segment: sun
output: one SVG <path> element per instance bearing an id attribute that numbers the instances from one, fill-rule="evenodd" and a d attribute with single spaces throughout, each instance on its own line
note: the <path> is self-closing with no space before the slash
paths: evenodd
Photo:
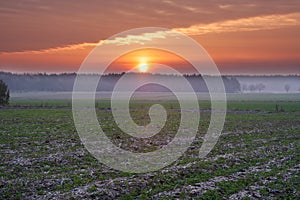
<path id="1" fill-rule="evenodd" d="M 144 73 L 146 73 L 148 70 L 148 64 L 146 63 L 140 63 L 138 66 L 138 68 L 139 72 Z"/>
<path id="2" fill-rule="evenodd" d="M 148 57 L 141 57 L 138 59 L 139 63 L 137 66 L 138 71 L 142 73 L 144 73 L 148 72 L 149 68 L 148 62 L 146 61 L 148 61 Z"/>

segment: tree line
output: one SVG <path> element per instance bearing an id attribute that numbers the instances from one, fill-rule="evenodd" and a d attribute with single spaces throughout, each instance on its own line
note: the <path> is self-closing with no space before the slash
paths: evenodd
<path id="1" fill-rule="evenodd" d="M 74 82 L 76 75 L 75 73 L 51 74 L 19 74 L 4 72 L 0 72 L 0 80 L 3 80 L 8 86 L 11 92 L 21 92 L 44 91 L 52 92 L 67 91 L 72 91 Z M 121 78 L 124 73 L 110 73 L 102 76 L 98 86 L 97 91 L 112 91 L 117 81 Z M 206 84 L 202 76 L 200 75 L 195 74 L 191 75 L 183 75 L 190 83 L 193 88 L 196 92 L 208 92 Z M 236 78 L 232 77 L 222 76 L 223 81 L 225 86 L 226 92 L 231 93 L 238 93 L 242 90 L 239 82 Z M 176 75 L 172 75 L 154 74 L 146 73 L 148 74 L 131 73 L 133 84 L 135 78 L 162 78 L 171 82 L 173 81 L 176 85 L 176 81 L 180 78 Z M 144 91 L 149 92 L 153 91 L 160 92 L 169 91 L 165 88 L 154 85 L 147 85 L 140 88 L 139 87 L 139 91 Z M 86 78 L 94 78 L 99 75 L 93 74 L 85 74 Z M 180 92 L 180 85 L 178 85 L 178 89 Z M 212 79 L 217 77 L 210 76 Z"/>

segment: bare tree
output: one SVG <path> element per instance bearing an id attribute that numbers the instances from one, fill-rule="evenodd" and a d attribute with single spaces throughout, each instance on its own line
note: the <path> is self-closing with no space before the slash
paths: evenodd
<path id="1" fill-rule="evenodd" d="M 256 86 L 259 91 L 260 92 L 265 89 L 265 85 L 262 83 L 257 84 Z"/>
<path id="2" fill-rule="evenodd" d="M 248 86 L 245 84 L 242 85 L 242 90 L 243 92 L 248 90 Z"/>
<path id="3" fill-rule="evenodd" d="M 257 89 L 256 85 L 252 84 L 249 85 L 249 89 L 252 93 L 253 92 Z"/>
<path id="4" fill-rule="evenodd" d="M 289 83 L 288 85 L 287 83 L 284 87 L 287 93 L 288 91 L 289 93 L 290 87 Z"/>

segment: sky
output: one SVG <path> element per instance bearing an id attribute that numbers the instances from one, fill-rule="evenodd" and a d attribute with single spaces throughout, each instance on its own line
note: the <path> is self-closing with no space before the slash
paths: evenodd
<path id="1" fill-rule="evenodd" d="M 255 0 L 251 1 L 239 0 L 211 0 L 201 1 L 197 0 L 183 1 L 157 0 L 141 1 L 137 0 L 109 1 L 96 0 L 84 1 L 74 0 L 70 1 L 44 0 L 13 0 L 11 1 L 0 1 L 0 71 L 4 71 L 20 73 L 29 73 L 44 72 L 51 73 L 76 72 L 88 54 L 98 44 L 115 34 L 132 28 L 149 27 L 161 27 L 171 29 L 187 35 L 203 46 L 216 63 L 221 73 L 226 74 L 300 74 L 300 0 L 275 0 L 271 1 Z M 172 55 L 147 51 L 140 51 L 127 55 L 127 59 L 123 57 L 114 63 L 121 71 L 128 70 L 132 66 L 138 65 L 143 66 L 145 61 L 140 61 L 141 57 L 171 65 L 182 66 L 185 62 Z M 141 56 L 135 61 L 136 53 Z"/>

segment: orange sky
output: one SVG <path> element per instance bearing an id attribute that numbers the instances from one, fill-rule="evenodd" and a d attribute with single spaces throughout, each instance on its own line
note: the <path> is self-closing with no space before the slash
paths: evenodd
<path id="1" fill-rule="evenodd" d="M 162 69 L 154 69 L 154 67 L 150 65 L 153 64 L 159 64 L 171 66 L 173 68 L 183 73 L 188 72 L 196 72 L 191 64 L 183 58 L 170 52 L 161 50 L 153 49 L 147 49 L 143 50 L 136 50 L 121 56 L 112 63 L 107 70 L 107 72 L 114 72 L 114 70 L 121 71 L 123 70 L 128 71 L 132 69 L 132 67 L 133 67 L 137 68 L 132 71 L 138 72 L 142 72 L 141 71 L 138 66 L 149 65 L 149 69 L 145 70 L 147 72 L 158 73 L 162 71 Z"/>
<path id="2" fill-rule="evenodd" d="M 227 74 L 300 74 L 300 2 L 296 0 L 275 0 L 271 2 L 258 0 L 251 1 L 235 0 L 209 1 L 148 1 L 127 0 L 121 1 L 90 1 L 86 3 L 75 0 L 70 3 L 59 1 L 38 1 L 21 0 L 17 1 L 0 1 L 0 24 L 1 28 L 0 39 L 0 71 L 23 72 L 76 72 L 85 58 L 98 42 L 106 39 L 112 35 L 132 28 L 152 26 L 169 28 L 185 34 L 191 37 L 204 47 L 214 60 L 222 73 Z M 143 57 L 148 56 L 150 60 L 157 62 L 187 69 L 183 60 L 169 54 L 152 51 L 135 52 L 115 62 L 113 66 L 121 72 L 136 65 L 135 56 Z"/>

